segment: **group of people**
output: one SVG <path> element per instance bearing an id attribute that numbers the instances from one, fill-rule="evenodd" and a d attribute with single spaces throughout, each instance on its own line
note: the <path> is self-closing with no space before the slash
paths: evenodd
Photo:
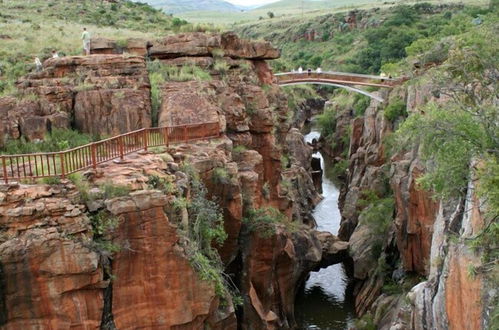
<path id="1" fill-rule="evenodd" d="M 297 69 L 299 70 L 292 69 L 291 73 L 300 73 L 300 74 L 305 72 L 303 68 L 301 66 Z M 314 71 L 317 73 L 322 73 L 322 69 L 319 67 Z M 312 73 L 312 69 L 310 68 L 308 68 L 306 72 L 310 75 Z"/>
<path id="2" fill-rule="evenodd" d="M 84 26 L 83 31 L 81 37 L 82 43 L 83 41 L 83 46 L 84 54 L 88 56 L 89 54 L 90 56 L 90 41 L 91 39 L 90 34 Z M 39 57 L 35 57 L 34 63 L 36 72 L 38 72 L 42 70 L 43 69 L 43 65 Z M 55 59 L 59 58 L 59 54 L 56 50 L 52 50 L 51 55 L 52 58 Z"/>

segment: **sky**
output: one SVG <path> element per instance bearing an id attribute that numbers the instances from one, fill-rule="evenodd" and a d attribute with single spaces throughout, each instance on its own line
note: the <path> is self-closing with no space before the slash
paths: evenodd
<path id="1" fill-rule="evenodd" d="M 257 5 L 261 5 L 269 3 L 279 1 L 277 0 L 225 0 L 227 1 L 234 4 L 238 5 L 249 6 Z"/>

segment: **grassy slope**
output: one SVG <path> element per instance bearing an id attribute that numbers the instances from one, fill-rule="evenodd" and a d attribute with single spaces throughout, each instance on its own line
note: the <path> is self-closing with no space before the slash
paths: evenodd
<path id="1" fill-rule="evenodd" d="M 183 12 L 194 11 L 199 8 L 205 8 L 205 10 L 214 11 L 223 11 L 228 12 L 238 11 L 238 8 L 234 5 L 228 2 L 221 0 L 145 0 L 145 2 L 156 8 L 161 9 L 168 13 L 174 13 L 174 14 Z"/>
<path id="2" fill-rule="evenodd" d="M 82 53 L 80 38 L 82 29 L 85 25 L 93 36 L 102 36 L 118 39 L 134 37 L 152 37 L 166 34 L 173 26 L 171 17 L 149 6 L 125 1 L 117 4 L 87 0 L 72 1 L 68 0 L 28 1 L 22 0 L 0 0 L 0 34 L 4 35 L 0 41 L 0 95 L 12 92 L 14 81 L 20 76 L 30 70 L 35 56 L 39 56 L 42 60 L 48 57 L 52 49 L 56 49 L 62 54 L 73 55 Z"/>
<path id="3" fill-rule="evenodd" d="M 388 7 L 394 4 L 413 4 L 419 2 L 414 0 L 395 0 L 391 1 L 377 0 L 352 0 L 304 1 L 304 7 L 302 11 L 301 0 L 283 0 L 266 6 L 247 11 L 235 12 L 230 14 L 213 11 L 197 11 L 180 14 L 179 16 L 191 22 L 202 23 L 212 23 L 228 25 L 237 24 L 253 24 L 257 22 L 271 21 L 266 14 L 270 11 L 276 16 L 273 20 L 287 20 L 291 18 L 304 18 L 311 19 L 316 16 L 328 14 L 336 12 L 357 9 L 366 9 L 376 7 Z M 453 3 L 459 3 L 463 2 L 462 0 L 429 0 L 428 2 L 436 4 L 455 2 Z M 488 3 L 488 0 L 464 0 L 466 4 L 482 5 Z"/>
<path id="4" fill-rule="evenodd" d="M 380 26 L 371 28 L 339 31 L 337 23 L 331 23 L 342 19 L 347 13 L 320 15 L 309 18 L 300 18 L 296 17 L 285 20 L 269 20 L 255 24 L 245 24 L 235 29 L 245 37 L 268 40 L 282 49 L 282 59 L 273 62 L 276 71 L 301 67 L 315 67 L 320 66 L 325 69 L 354 72 L 369 73 L 379 73 L 380 67 L 389 62 L 394 62 L 406 56 L 405 48 L 417 39 L 431 37 L 438 38 L 453 34 L 470 27 L 472 19 L 479 13 L 481 9 L 460 8 L 453 6 L 442 12 L 433 14 L 426 13 L 424 9 L 412 10 L 409 6 L 407 11 L 398 12 L 400 7 L 394 7 L 370 13 L 369 21 Z M 307 41 L 302 38 L 304 32 L 314 30 L 318 35 L 318 41 Z M 452 16 L 448 19 L 445 12 L 449 12 Z M 408 15 L 413 15 L 410 19 L 406 19 Z"/>

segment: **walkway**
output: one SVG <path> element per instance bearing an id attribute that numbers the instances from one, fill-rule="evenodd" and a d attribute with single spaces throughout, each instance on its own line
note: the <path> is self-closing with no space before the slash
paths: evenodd
<path id="1" fill-rule="evenodd" d="M 150 147 L 167 146 L 171 143 L 189 142 L 197 140 L 216 138 L 220 136 L 220 129 L 219 122 L 204 123 L 165 127 L 146 128 L 124 134 L 104 140 L 60 152 L 8 155 L 1 155 L 2 177 L 5 184 L 12 180 L 20 180 L 56 177 L 64 178 L 68 175 L 91 168 L 95 169 L 97 165 L 117 159 L 124 160 L 125 155 L 140 151 L 147 151 Z"/>
<path id="2" fill-rule="evenodd" d="M 347 89 L 365 95 L 383 102 L 383 99 L 376 95 L 353 86 L 365 86 L 383 88 L 392 88 L 406 80 L 402 79 L 394 79 L 386 77 L 341 72 L 327 71 L 319 73 L 314 71 L 310 73 L 306 72 L 301 73 L 293 72 L 279 73 L 275 74 L 278 84 L 282 86 L 286 86 L 302 84 L 313 84 L 328 85 Z"/>

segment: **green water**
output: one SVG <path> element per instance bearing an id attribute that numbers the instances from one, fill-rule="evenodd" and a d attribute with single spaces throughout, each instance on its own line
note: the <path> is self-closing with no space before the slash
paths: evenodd
<path id="1" fill-rule="evenodd" d="M 343 330 L 349 328 L 353 323 L 354 315 L 354 303 L 348 277 L 342 264 L 336 264 L 316 272 L 312 272 L 303 289 L 296 295 L 295 314 L 299 329 Z M 324 174 L 322 186 L 324 199 L 315 207 L 314 216 L 318 225 L 318 230 L 331 232 L 336 235 L 340 225 L 341 215 L 338 207 L 339 189 L 333 182 L 332 178 L 328 173 L 329 165 L 318 151 L 313 157 L 320 157 Z M 318 138 L 321 134 L 312 127 L 309 133 L 304 137 L 308 143 L 314 138 Z"/>

